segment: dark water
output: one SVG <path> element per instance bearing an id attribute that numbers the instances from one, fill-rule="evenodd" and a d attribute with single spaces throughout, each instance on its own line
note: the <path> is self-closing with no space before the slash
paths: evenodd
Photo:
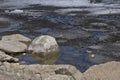
<path id="1" fill-rule="evenodd" d="M 38 36 L 43 35 L 50 35 L 55 37 L 60 47 L 60 53 L 53 56 L 48 59 L 42 59 L 37 55 L 33 55 L 28 53 L 25 55 L 22 54 L 18 55 L 13 55 L 17 57 L 18 57 L 20 62 L 24 61 L 28 64 L 38 64 L 38 63 L 42 64 L 47 63 L 47 64 L 51 63 L 60 64 L 70 64 L 76 66 L 79 70 L 83 72 L 91 66 L 93 65 L 117 60 L 118 61 L 120 60 L 119 58 L 120 46 L 112 50 L 110 46 L 115 43 L 119 42 L 120 40 L 119 32 L 120 28 L 120 15 L 117 13 L 113 14 L 97 15 L 89 15 L 91 14 L 90 10 L 97 10 L 97 8 L 92 6 L 92 7 L 83 6 L 77 7 L 62 7 L 48 6 L 43 6 L 38 4 L 34 5 L 30 5 L 26 7 L 20 8 L 18 8 L 25 11 L 25 13 L 19 14 L 5 13 L 5 9 L 11 11 L 15 9 L 10 9 L 3 7 L 1 7 L 0 12 L 1 13 L 0 20 L 0 24 L 2 24 L 2 26 L 0 26 L 0 36 L 6 35 L 9 34 L 19 33 L 24 35 L 32 39 L 33 39 Z M 105 48 L 101 50 L 97 49 L 89 49 L 89 46 L 93 46 L 94 45 L 105 45 Z M 104 23 L 104 24 L 96 26 L 96 23 Z M 100 10 L 104 8 L 105 10 L 105 7 L 98 7 Z M 117 34 L 113 35 L 114 32 L 117 32 Z M 116 55 L 118 56 L 114 56 L 114 52 Z M 5 22 L 3 24 L 2 20 L 3 21 Z"/>

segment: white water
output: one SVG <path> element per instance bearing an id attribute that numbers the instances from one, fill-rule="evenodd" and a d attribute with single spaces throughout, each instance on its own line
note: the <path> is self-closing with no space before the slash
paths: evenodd
<path id="1" fill-rule="evenodd" d="M 3 0 L 5 1 L 0 1 L 0 6 L 12 6 L 19 7 L 26 6 L 32 4 L 39 4 L 43 5 L 56 6 L 66 7 L 70 6 L 68 7 L 73 6 L 85 6 L 89 5 L 89 1 L 87 0 Z"/>
<path id="2" fill-rule="evenodd" d="M 13 8 L 15 9 L 28 6 L 32 4 L 38 4 L 46 6 L 52 6 L 67 7 L 75 7 L 86 6 L 90 6 L 84 9 L 82 8 L 67 8 L 58 10 L 55 12 L 63 13 L 63 14 L 68 12 L 75 11 L 85 11 L 83 10 L 88 11 L 92 12 L 88 15 L 96 15 L 107 14 L 120 13 L 120 4 L 110 4 L 112 5 L 108 4 L 109 5 L 105 4 L 101 3 L 102 4 L 91 4 L 90 5 L 89 0 L 3 0 L 5 1 L 0 1 L 0 8 L 2 7 Z"/>

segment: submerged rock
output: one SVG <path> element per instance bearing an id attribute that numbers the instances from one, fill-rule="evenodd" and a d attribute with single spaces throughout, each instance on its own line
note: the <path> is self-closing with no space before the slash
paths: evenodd
<path id="1" fill-rule="evenodd" d="M 78 39 L 86 39 L 92 36 L 90 33 L 84 31 L 78 30 L 55 30 L 57 31 L 48 32 L 48 34 L 55 37 L 56 38 L 60 38 L 69 40 Z"/>
<path id="2" fill-rule="evenodd" d="M 30 41 L 32 40 L 20 34 L 11 34 L 13 35 L 8 35 L 2 36 L 2 40 L 5 41 L 16 41 L 26 43 L 32 42 Z"/>
<path id="3" fill-rule="evenodd" d="M 0 41 L 0 50 L 1 50 L 7 53 L 18 53 L 25 52 L 27 49 L 27 45 L 24 44 L 20 42 L 12 41 Z"/>
<path id="4" fill-rule="evenodd" d="M 59 47 L 54 37 L 53 37 L 46 35 L 42 35 L 44 36 L 40 36 L 34 39 L 30 45 L 28 49 L 30 51 L 33 53 L 35 53 L 39 54 L 43 56 L 45 56 L 51 53 L 51 54 L 54 53 L 55 53 L 59 51 Z"/>
<path id="5" fill-rule="evenodd" d="M 5 61 L 10 62 L 18 62 L 18 59 L 8 55 L 1 51 L 0 52 L 0 62 L 7 62 Z"/>
<path id="6" fill-rule="evenodd" d="M 120 62 L 116 62 L 112 61 L 114 62 L 109 62 L 104 64 L 96 65 L 91 67 L 85 72 L 84 73 L 82 78 L 84 78 L 81 80 L 119 80 L 120 78 Z"/>
<path id="7" fill-rule="evenodd" d="M 113 31 L 117 30 L 116 27 L 117 26 L 110 25 L 106 23 L 100 22 L 91 22 L 93 23 L 88 23 L 88 25 L 82 28 L 85 30 L 88 31 Z"/>
<path id="8" fill-rule="evenodd" d="M 119 60 L 120 56 L 120 45 L 116 43 L 112 43 L 114 44 L 107 44 L 97 45 L 89 46 L 88 49 L 90 49 L 93 53 L 98 54 L 106 55 L 107 56 L 112 57 L 117 59 L 118 58 Z"/>

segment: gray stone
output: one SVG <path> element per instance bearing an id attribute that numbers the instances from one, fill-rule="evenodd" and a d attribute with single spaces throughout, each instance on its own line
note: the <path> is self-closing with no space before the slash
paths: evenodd
<path id="1" fill-rule="evenodd" d="M 4 61 L 11 62 L 18 62 L 18 59 L 8 55 L 1 51 L 0 52 L 0 62 L 6 62 Z"/>
<path id="2" fill-rule="evenodd" d="M 9 76 L 13 76 L 14 79 L 12 80 L 81 80 L 82 76 L 82 73 L 73 66 L 69 65 L 38 65 L 40 64 L 34 65 L 21 65 L 17 63 L 11 63 L 3 62 L 5 63 L 0 63 L 1 67 L 0 65 L 0 73 L 7 74 Z"/>
<path id="3" fill-rule="evenodd" d="M 0 80 L 14 80 L 13 76 L 8 75 L 6 74 L 0 73 Z"/>
<path id="4" fill-rule="evenodd" d="M 28 49 L 30 51 L 33 53 L 36 53 L 44 56 L 49 54 L 50 53 L 54 53 L 59 51 L 59 47 L 54 37 L 53 37 L 46 35 L 42 35 L 44 36 L 40 36 L 34 39 L 30 45 Z"/>
<path id="5" fill-rule="evenodd" d="M 24 44 L 20 42 L 10 41 L 0 41 L 0 50 L 1 50 L 7 53 L 16 53 L 25 52 L 27 49 L 27 45 Z"/>
<path id="6" fill-rule="evenodd" d="M 50 76 L 45 78 L 44 80 L 74 80 L 71 76 L 61 75 L 53 75 L 55 76 Z"/>
<path id="7" fill-rule="evenodd" d="M 20 34 L 11 34 L 13 35 L 8 35 L 2 36 L 2 40 L 5 41 L 9 41 L 9 40 L 13 41 L 17 41 L 27 43 L 31 42 L 31 39 L 28 38 Z"/>
<path id="8" fill-rule="evenodd" d="M 120 62 L 116 62 L 112 61 L 114 62 L 110 62 L 103 64 L 97 65 L 90 67 L 87 71 L 83 73 L 82 80 L 119 80 L 120 78 Z"/>

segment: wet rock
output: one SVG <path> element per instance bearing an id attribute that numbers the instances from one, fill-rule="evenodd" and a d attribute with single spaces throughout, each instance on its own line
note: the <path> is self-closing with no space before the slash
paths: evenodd
<path id="1" fill-rule="evenodd" d="M 10 41 L 0 41 L 0 50 L 1 50 L 7 53 L 18 53 L 25 52 L 27 49 L 27 45 L 24 44 L 20 42 Z"/>
<path id="2" fill-rule="evenodd" d="M 28 49 L 30 51 L 33 53 L 35 53 L 39 54 L 43 56 L 45 56 L 49 54 L 55 53 L 59 51 L 59 47 L 54 37 L 53 37 L 46 35 L 42 35 L 44 36 L 40 36 L 34 39 L 30 45 Z"/>
<path id="3" fill-rule="evenodd" d="M 120 78 L 120 68 L 119 70 L 120 66 L 120 62 L 116 62 L 112 61 L 114 62 L 109 62 L 104 64 L 96 65 L 91 67 L 85 72 L 84 73 L 82 78 L 84 78 L 81 80 L 119 80 Z"/>
<path id="4" fill-rule="evenodd" d="M 31 39 L 24 36 L 20 34 L 11 34 L 13 35 L 8 35 L 2 36 L 2 40 L 5 41 L 16 41 L 20 42 L 27 43 L 31 42 Z"/>
<path id="5" fill-rule="evenodd" d="M 5 53 L 1 51 L 0 52 L 0 62 L 18 62 L 18 59 L 8 55 Z"/>
<path id="6" fill-rule="evenodd" d="M 21 65 L 17 63 L 11 63 L 11 64 L 6 62 L 4 63 L 0 63 L 1 64 L 0 68 L 0 72 L 6 74 L 6 73 L 11 76 L 13 76 L 13 78 L 16 78 L 12 80 L 54 80 L 52 79 L 57 80 L 81 80 L 81 76 L 82 76 L 81 72 L 74 67 L 70 65 L 38 65 L 40 64 L 34 65 Z M 69 73 L 70 74 L 65 74 L 61 72 L 59 72 L 61 69 L 62 71 L 64 70 L 67 72 L 65 73 Z M 57 74 L 56 72 L 57 70 Z"/>
<path id="7" fill-rule="evenodd" d="M 48 34 L 55 37 L 56 38 L 60 38 L 69 40 L 76 39 L 86 39 L 92 36 L 90 33 L 84 31 L 78 30 L 55 30 L 57 31 L 48 32 Z"/>

